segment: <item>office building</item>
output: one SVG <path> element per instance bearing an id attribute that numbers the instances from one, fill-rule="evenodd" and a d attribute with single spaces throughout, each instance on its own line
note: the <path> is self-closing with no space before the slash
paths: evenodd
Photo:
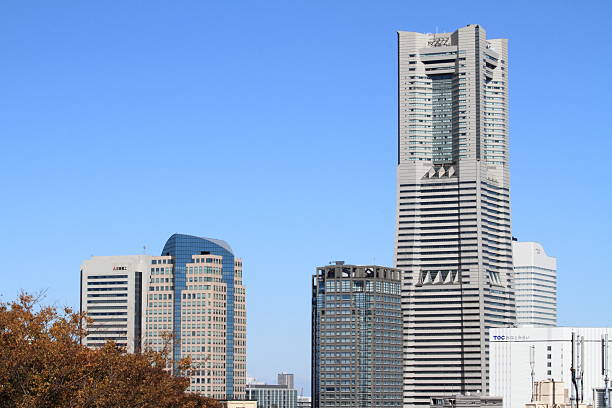
<path id="1" fill-rule="evenodd" d="M 489 328 L 512 325 L 516 322 L 513 282 L 509 172 L 507 100 L 508 92 L 508 64 L 507 39 L 489 39 L 480 25 L 469 25 L 451 33 L 427 34 L 408 32 L 398 32 L 398 119 L 397 226 L 395 253 L 395 266 L 405 271 L 402 287 L 404 328 L 404 407 L 429 406 L 430 398 L 488 391 L 487 357 Z"/>
<path id="2" fill-rule="evenodd" d="M 548 256 L 541 244 L 534 242 L 521 242 L 513 241 L 512 245 L 513 251 L 513 260 L 515 276 L 517 326 L 551 327 L 555 327 L 557 323 L 557 271 L 556 258 Z"/>
<path id="3" fill-rule="evenodd" d="M 188 356 L 192 361 L 191 369 L 180 374 L 190 376 L 189 391 L 220 400 L 243 400 L 246 396 L 246 295 L 242 280 L 242 261 L 235 257 L 230 246 L 225 241 L 179 234 L 174 234 L 168 239 L 160 256 L 141 255 L 114 257 L 95 257 L 82 263 L 81 308 L 95 319 L 84 341 L 88 346 L 98 346 L 109 339 L 126 346 L 128 352 L 149 349 L 157 351 L 169 350 L 172 362 L 176 362 Z M 170 369 L 176 370 L 176 365 L 172 363 Z"/>
<path id="4" fill-rule="evenodd" d="M 277 376 L 277 381 L 279 385 L 284 385 L 288 387 L 289 388 L 294 388 L 294 374 L 283 373 L 279 373 Z"/>
<path id="5" fill-rule="evenodd" d="M 312 404 L 311 397 L 298 396 L 297 399 L 297 408 L 312 408 Z"/>
<path id="6" fill-rule="evenodd" d="M 572 343 L 572 332 L 577 336 L 584 336 L 583 370 L 583 404 L 593 404 L 593 389 L 603 388 L 602 365 L 602 335 L 607 334 L 612 338 L 612 328 L 581 328 L 567 327 L 545 328 L 524 327 L 520 328 L 499 328 L 490 330 L 490 377 L 491 395 L 503 396 L 504 408 L 522 408 L 532 400 L 532 383 L 548 380 L 553 380 L 571 391 Z M 610 348 L 607 355 L 612 356 Z"/>
<path id="7" fill-rule="evenodd" d="M 81 283 L 80 310 L 88 315 L 90 323 L 86 325 L 87 335 L 82 341 L 87 347 L 99 347 L 111 340 L 121 347 L 125 347 L 128 352 L 136 352 L 141 350 L 142 328 L 142 311 L 146 304 L 146 284 L 148 280 L 151 257 L 146 255 L 133 255 L 131 256 L 96 256 L 84 261 L 81 267 Z"/>
<path id="8" fill-rule="evenodd" d="M 246 389 L 246 395 L 248 400 L 257 400 L 257 408 L 297 408 L 297 392 L 296 390 L 285 385 L 247 384 Z"/>
<path id="9" fill-rule="evenodd" d="M 400 270 L 379 266 L 346 265 L 339 261 L 332 265 L 317 268 L 313 277 L 312 296 L 312 402 L 313 408 L 338 407 L 388 407 L 398 408 L 402 406 L 402 323 L 401 319 Z"/>
<path id="10" fill-rule="evenodd" d="M 152 279 L 161 283 L 150 292 L 146 337 L 148 344 L 160 343 L 160 331 L 155 328 L 160 318 L 166 317 L 166 325 L 170 324 L 174 338 L 172 350 L 175 362 L 187 356 L 192 358 L 194 369 L 191 374 L 191 385 L 189 390 L 220 399 L 244 399 L 246 380 L 246 306 L 245 289 L 242 283 L 242 261 L 234 256 L 232 249 L 225 241 L 174 233 L 167 241 L 162 251 L 162 258 L 172 263 L 152 264 Z M 173 285 L 166 285 L 169 280 Z"/>
<path id="11" fill-rule="evenodd" d="M 502 408 L 502 397 L 487 396 L 480 394 L 475 394 L 471 395 L 467 395 L 458 395 L 447 397 L 437 397 L 431 398 L 430 408 Z"/>

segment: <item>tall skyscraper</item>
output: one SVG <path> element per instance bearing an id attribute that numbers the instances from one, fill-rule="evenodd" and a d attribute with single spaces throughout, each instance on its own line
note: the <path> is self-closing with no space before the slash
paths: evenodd
<path id="1" fill-rule="evenodd" d="M 313 277 L 312 296 L 312 408 L 341 407 L 387 407 L 398 408 L 402 406 L 402 332 L 400 282 L 400 270 L 379 266 L 368 266 L 346 265 L 341 261 L 334 265 L 319 267 Z"/>
<path id="2" fill-rule="evenodd" d="M 512 243 L 513 249 L 513 259 L 515 280 L 517 324 L 520 326 L 553 327 L 557 326 L 557 271 L 556 258 L 548 256 L 541 245 L 535 242 L 519 242 L 515 241 Z"/>
<path id="3" fill-rule="evenodd" d="M 246 395 L 246 294 L 242 281 L 242 261 L 235 257 L 229 245 L 225 241 L 179 234 L 174 234 L 168 239 L 160 256 L 139 255 L 94 257 L 84 262 L 81 271 L 81 307 L 93 320 L 83 344 L 96 348 L 111 339 L 131 352 L 147 349 L 160 351 L 169 345 L 173 362 L 191 356 L 192 368 L 186 373 L 191 381 L 188 391 L 223 400 L 244 399 Z"/>
<path id="4" fill-rule="evenodd" d="M 507 39 L 487 39 L 485 31 L 480 25 L 469 25 L 451 33 L 427 34 L 408 32 L 398 32 L 398 142 L 396 267 L 405 271 L 402 295 L 405 340 L 404 347 L 404 407 L 427 406 L 431 397 L 488 391 L 487 356 L 488 328 L 511 325 L 516 321 L 512 262 L 507 113 L 508 79 Z"/>

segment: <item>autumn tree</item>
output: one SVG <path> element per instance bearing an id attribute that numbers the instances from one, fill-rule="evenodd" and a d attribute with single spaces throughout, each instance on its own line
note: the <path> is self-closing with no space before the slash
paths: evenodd
<path id="1" fill-rule="evenodd" d="M 86 317 L 67 308 L 61 310 L 48 306 L 40 306 L 39 299 L 23 293 L 17 300 L 7 303 L 0 302 L 0 408 L 107 408 L 111 407 L 136 408 L 221 408 L 218 401 L 185 392 L 189 384 L 188 377 L 173 377 L 166 369 L 166 356 L 162 353 L 148 351 L 138 354 L 127 354 L 113 343 L 109 343 L 98 349 L 90 349 L 80 344 L 80 340 L 84 334 L 81 323 Z"/>

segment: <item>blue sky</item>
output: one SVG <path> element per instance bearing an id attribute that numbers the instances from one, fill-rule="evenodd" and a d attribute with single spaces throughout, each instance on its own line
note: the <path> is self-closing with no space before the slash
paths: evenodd
<path id="1" fill-rule="evenodd" d="M 50 2 L 4 1 L 0 7 L 0 153 L 2 297 L 9 300 L 21 290 L 47 290 L 49 302 L 78 306 L 80 261 L 90 256 L 143 253 L 159 254 L 167 237 L 176 232 L 226 239 L 244 260 L 248 299 L 248 371 L 253 377 L 273 383 L 277 371 L 294 372 L 299 387 L 309 388 L 310 276 L 315 267 L 339 259 L 354 263 L 392 264 L 394 226 L 396 145 L 396 30 L 444 32 L 475 22 L 484 26 L 490 37 L 509 37 L 513 234 L 523 240 L 538 240 L 559 263 L 559 322 L 564 325 L 612 325 L 610 302 L 611 159 L 610 107 L 612 54 L 609 41 L 610 1 L 523 1 L 493 2 L 467 1 L 405 1 L 263 2 L 145 1 L 58 1 Z"/>

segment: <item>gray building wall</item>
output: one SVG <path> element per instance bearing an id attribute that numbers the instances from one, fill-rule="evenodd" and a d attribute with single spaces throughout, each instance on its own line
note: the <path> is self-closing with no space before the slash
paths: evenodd
<path id="1" fill-rule="evenodd" d="M 333 265 L 318 268 L 313 278 L 312 299 L 312 406 L 316 408 L 333 407 L 388 407 L 399 408 L 402 404 L 402 332 L 400 283 L 401 273 L 397 269 L 378 266 L 367 266 L 345 265 L 340 261 Z"/>
<path id="2" fill-rule="evenodd" d="M 477 25 L 469 25 L 451 33 L 430 34 L 398 32 L 398 117 L 397 230 L 395 253 L 395 266 L 405 271 L 403 284 L 404 354 L 404 407 L 429 406 L 431 397 L 488 391 L 487 356 L 488 328 L 507 326 L 516 322 L 512 262 L 507 113 L 508 77 L 507 39 L 487 39 L 485 30 Z"/>

